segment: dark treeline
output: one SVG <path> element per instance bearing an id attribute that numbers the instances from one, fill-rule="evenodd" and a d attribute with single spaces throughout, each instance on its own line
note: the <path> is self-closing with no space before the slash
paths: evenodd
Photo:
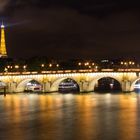
<path id="1" fill-rule="evenodd" d="M 33 58 L 23 59 L 4 58 L 1 58 L 0 61 L 0 72 L 4 72 L 9 71 L 7 72 L 24 71 L 37 71 L 56 70 L 67 70 L 86 69 L 93 69 L 97 70 L 104 69 L 108 69 L 128 68 L 138 68 L 140 67 L 139 63 L 135 60 L 131 59 L 132 60 L 125 60 L 121 59 L 111 60 L 106 59 L 100 60 L 95 60 L 97 61 L 91 60 L 73 59 L 62 60 L 51 59 L 44 57 L 31 57 Z"/>

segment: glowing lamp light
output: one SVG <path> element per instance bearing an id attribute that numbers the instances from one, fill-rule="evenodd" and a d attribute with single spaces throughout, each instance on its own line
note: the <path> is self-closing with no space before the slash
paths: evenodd
<path id="1" fill-rule="evenodd" d="M 17 65 L 15 65 L 15 68 L 18 69 L 20 67 Z"/>
<path id="2" fill-rule="evenodd" d="M 130 66 L 132 63 L 130 60 L 129 62 Z"/>
<path id="3" fill-rule="evenodd" d="M 121 62 L 121 66 L 122 65 L 125 63 Z"/>
<path id="4" fill-rule="evenodd" d="M 52 64 L 49 64 L 49 67 L 52 67 Z"/>
<path id="5" fill-rule="evenodd" d="M 41 67 L 44 67 L 46 65 L 42 64 L 41 63 Z"/>
<path id="6" fill-rule="evenodd" d="M 1 28 L 5 28 L 5 27 L 2 23 Z"/>
<path id="7" fill-rule="evenodd" d="M 25 65 L 23 67 L 25 70 L 27 66 Z"/>
<path id="8" fill-rule="evenodd" d="M 81 63 L 79 61 L 78 65 L 81 66 Z"/>

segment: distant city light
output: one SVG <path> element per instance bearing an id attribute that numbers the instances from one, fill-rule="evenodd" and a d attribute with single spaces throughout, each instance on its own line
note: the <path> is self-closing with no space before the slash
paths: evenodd
<path id="1" fill-rule="evenodd" d="M 15 65 L 15 68 L 18 69 L 19 67 L 19 65 Z"/>
<path id="2" fill-rule="evenodd" d="M 27 66 L 25 65 L 23 67 L 25 70 Z"/>
<path id="3" fill-rule="evenodd" d="M 41 63 L 41 67 L 44 67 L 46 65 L 42 64 Z"/>
<path id="4" fill-rule="evenodd" d="M 132 63 L 130 60 L 129 62 L 130 66 Z"/>
<path id="5" fill-rule="evenodd" d="M 81 62 L 79 62 L 78 65 L 81 66 Z"/>
<path id="6" fill-rule="evenodd" d="M 125 62 L 124 65 L 127 65 L 127 62 Z"/>
<path id="7" fill-rule="evenodd" d="M 52 64 L 49 64 L 49 67 L 52 67 Z"/>

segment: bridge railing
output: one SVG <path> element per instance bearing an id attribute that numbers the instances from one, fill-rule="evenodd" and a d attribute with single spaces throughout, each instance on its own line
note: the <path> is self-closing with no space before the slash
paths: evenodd
<path id="1" fill-rule="evenodd" d="M 49 71 L 39 71 L 41 72 L 35 71 L 33 71 L 29 72 L 31 71 L 21 72 L 6 72 L 0 73 L 0 76 L 7 75 L 29 75 L 44 74 L 58 74 L 73 73 L 91 73 L 95 72 L 93 73 L 100 72 L 140 72 L 140 69 L 95 69 L 97 70 L 93 69 L 83 69 L 85 70 L 79 69 L 81 70 L 63 70 Z"/>

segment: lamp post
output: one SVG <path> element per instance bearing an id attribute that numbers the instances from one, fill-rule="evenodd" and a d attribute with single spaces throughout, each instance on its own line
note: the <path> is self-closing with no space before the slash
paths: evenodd
<path id="1" fill-rule="evenodd" d="M 24 71 L 26 71 L 27 65 L 24 65 L 23 68 Z"/>
<path id="2" fill-rule="evenodd" d="M 19 65 L 15 65 L 15 67 L 16 73 L 19 69 Z"/>

